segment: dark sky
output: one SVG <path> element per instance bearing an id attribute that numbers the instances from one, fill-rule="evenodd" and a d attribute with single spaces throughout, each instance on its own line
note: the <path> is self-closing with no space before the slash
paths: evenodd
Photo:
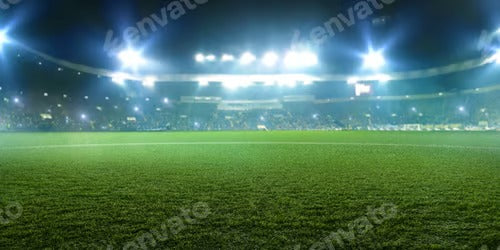
<path id="1" fill-rule="evenodd" d="M 356 24 L 328 40 L 322 45 L 315 48 L 322 62 L 322 70 L 335 73 L 350 72 L 360 64 L 359 54 L 367 51 L 370 44 L 375 48 L 384 48 L 393 70 L 408 70 L 442 65 L 477 57 L 476 45 L 482 29 L 493 30 L 500 26 L 500 0 L 395 0 L 395 3 L 375 11 L 373 15 L 365 20 L 357 20 Z M 144 49 L 144 54 L 160 63 L 161 72 L 222 72 L 226 70 L 217 65 L 201 68 L 193 63 L 193 55 L 198 51 L 239 54 L 247 50 L 260 54 L 271 49 L 282 52 L 291 47 L 294 30 L 300 31 L 305 38 L 312 29 L 338 14 L 345 13 L 359 1 L 351 0 L 209 0 L 176 20 L 171 20 L 167 26 L 143 38 L 136 46 Z M 161 9 L 173 1 L 156 0 L 22 0 L 20 4 L 0 12 L 0 23 L 11 25 L 11 35 L 24 44 L 60 58 L 97 67 L 112 68 L 116 66 L 116 60 L 107 56 L 103 49 L 107 31 L 112 30 L 120 35 L 128 26 L 135 26 L 137 22 L 152 14 L 161 15 Z M 373 18 L 386 17 L 385 25 L 372 25 Z"/>

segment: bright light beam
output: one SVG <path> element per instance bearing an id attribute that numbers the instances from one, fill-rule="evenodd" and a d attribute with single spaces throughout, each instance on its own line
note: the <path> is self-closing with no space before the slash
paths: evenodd
<path id="1" fill-rule="evenodd" d="M 254 62 L 256 59 L 255 55 L 251 54 L 253 53 L 247 52 L 243 54 L 240 59 L 240 64 L 244 65 L 248 65 Z"/>
<path id="2" fill-rule="evenodd" d="M 143 65 L 147 63 L 146 59 L 143 58 L 140 52 L 129 49 L 123 51 L 118 54 L 118 57 L 122 63 L 123 67 L 128 68 L 137 69 L 138 67 Z"/>
<path id="3" fill-rule="evenodd" d="M 111 78 L 112 78 L 112 82 L 117 84 L 118 85 L 122 86 L 123 84 L 124 86 L 126 79 L 127 81 L 127 74 L 123 73 L 117 73 L 113 74 Z"/>
<path id="4" fill-rule="evenodd" d="M 235 60 L 234 56 L 229 54 L 226 54 L 222 55 L 221 61 L 224 62 L 231 62 Z"/>
<path id="5" fill-rule="evenodd" d="M 384 57 L 382 53 L 380 51 L 376 52 L 372 51 L 371 52 L 364 56 L 364 67 L 367 68 L 373 69 L 375 70 L 385 66 L 386 62 Z"/>
<path id="6" fill-rule="evenodd" d="M 152 88 L 154 87 L 157 80 L 157 78 L 152 76 L 149 76 L 145 78 L 144 79 L 142 83 L 143 86 L 148 88 Z"/>
<path id="7" fill-rule="evenodd" d="M 262 62 L 265 66 L 269 67 L 273 67 L 277 64 L 279 60 L 279 56 L 275 53 L 273 52 L 269 52 L 265 54 L 262 60 Z"/>
<path id="8" fill-rule="evenodd" d="M 195 55 L 195 58 L 196 62 L 201 63 L 203 63 L 205 60 L 205 56 L 203 54 L 199 53 Z"/>
<path id="9" fill-rule="evenodd" d="M 4 46 L 2 45 L 8 42 L 8 37 L 7 39 L 6 31 L 0 31 L 0 47 Z"/>
<path id="10" fill-rule="evenodd" d="M 318 63 L 318 59 L 317 55 L 313 53 L 308 51 L 299 52 L 293 51 L 291 51 L 286 54 L 284 61 L 285 66 L 289 68 L 302 68 L 316 66 Z"/>
<path id="11" fill-rule="evenodd" d="M 212 55 L 208 55 L 204 58 L 209 62 L 214 62 L 216 60 L 216 56 L 211 54 Z"/>

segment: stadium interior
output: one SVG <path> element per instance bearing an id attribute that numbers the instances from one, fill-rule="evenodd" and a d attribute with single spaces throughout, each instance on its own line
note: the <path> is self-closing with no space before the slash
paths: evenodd
<path id="1" fill-rule="evenodd" d="M 198 249 L 202 250 L 311 249 L 447 249 L 500 250 L 500 0 L 173 0 L 151 1 L 127 0 L 0 0 L 0 249 L 78 250 L 83 249 Z"/>

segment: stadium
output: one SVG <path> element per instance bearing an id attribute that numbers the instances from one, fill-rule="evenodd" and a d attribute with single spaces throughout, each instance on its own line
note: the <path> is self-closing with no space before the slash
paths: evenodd
<path id="1" fill-rule="evenodd" d="M 0 249 L 426 249 L 500 249 L 500 37 L 499 2 L 491 0 L 428 1 L 360 0 L 313 1 L 277 0 L 230 1 L 224 0 L 135 1 L 131 0 L 43 1 L 0 1 Z"/>

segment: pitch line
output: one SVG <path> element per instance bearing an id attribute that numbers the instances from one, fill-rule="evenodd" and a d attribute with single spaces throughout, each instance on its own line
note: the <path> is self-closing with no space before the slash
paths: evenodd
<path id="1" fill-rule="evenodd" d="M 128 147 L 151 146 L 168 146 L 197 145 L 201 146 L 206 145 L 314 145 L 347 146 L 365 146 L 372 147 L 376 146 L 389 147 L 404 147 L 427 148 L 465 149 L 486 150 L 500 150 L 500 147 L 469 146 L 453 145 L 425 144 L 408 144 L 386 143 L 367 143 L 321 142 L 280 142 L 272 141 L 250 142 L 241 141 L 231 142 L 162 142 L 140 143 L 114 143 L 92 144 L 68 144 L 50 145 L 26 146 L 0 147 L 0 150 L 21 150 L 54 149 L 77 148 L 86 148 L 109 147 Z"/>

